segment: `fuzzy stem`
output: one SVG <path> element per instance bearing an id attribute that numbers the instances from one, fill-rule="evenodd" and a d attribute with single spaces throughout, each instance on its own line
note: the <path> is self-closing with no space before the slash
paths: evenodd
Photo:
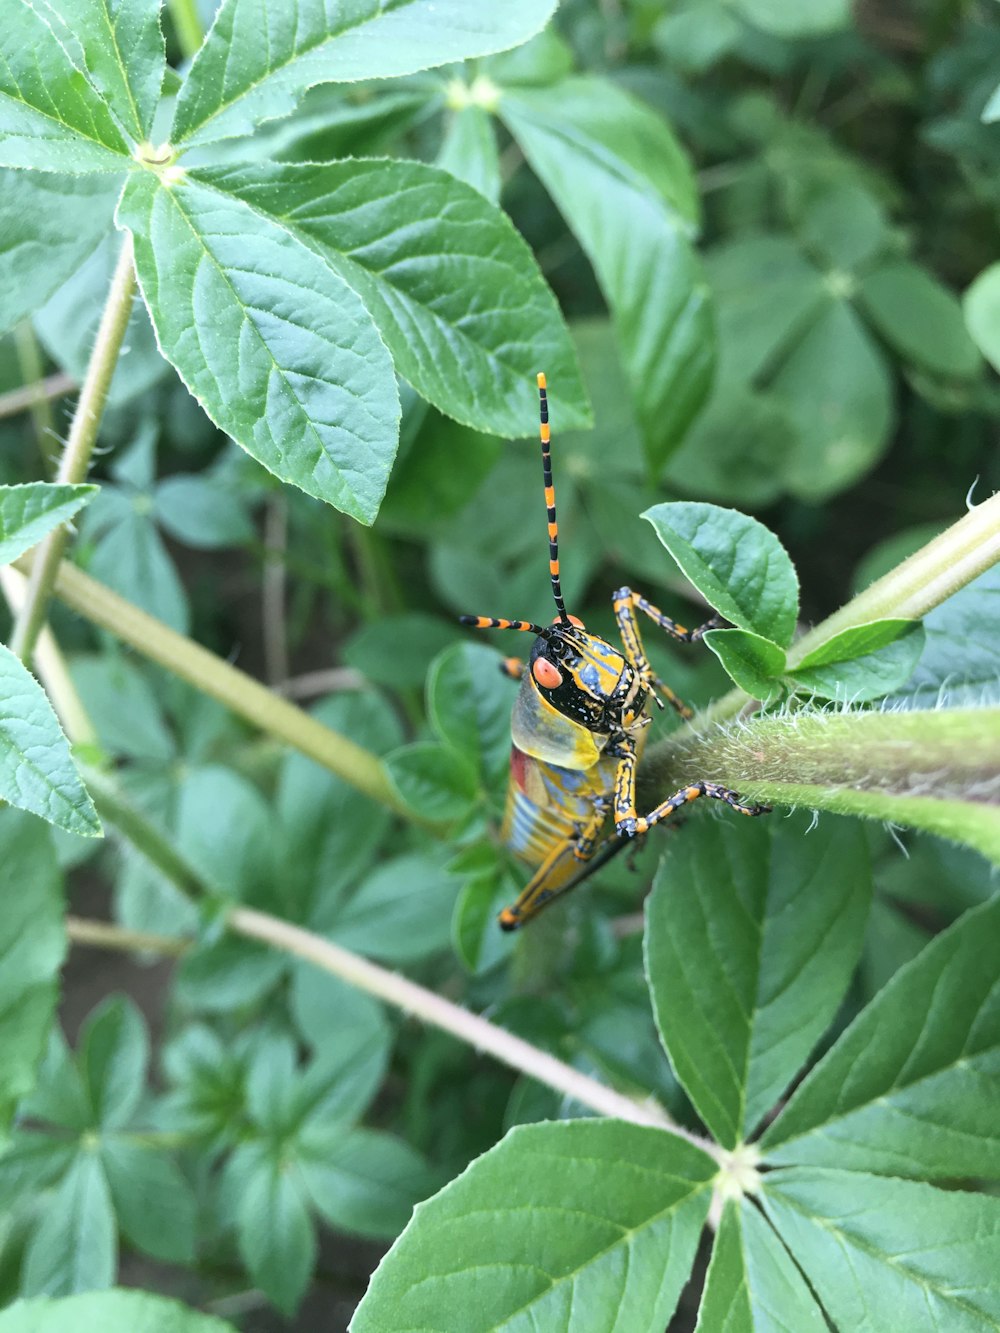
<path id="1" fill-rule="evenodd" d="M 95 624 L 105 628 L 149 658 L 222 703 L 254 725 L 299 750 L 376 801 L 411 819 L 412 815 L 396 795 L 377 756 L 315 720 L 310 715 L 185 636 L 181 635 L 65 561 L 58 569 L 53 589 L 59 600 Z M 30 555 L 17 562 L 19 568 L 30 567 Z"/>
<path id="2" fill-rule="evenodd" d="M 135 283 L 131 234 L 126 232 L 73 418 L 69 436 L 55 479 L 56 483 L 75 484 L 85 480 L 108 392 L 132 308 Z M 57 571 L 68 541 L 69 529 L 63 524 L 40 543 L 32 568 L 26 600 L 15 624 L 10 647 L 26 664 L 30 663 L 39 634 L 45 622 Z"/>
<path id="3" fill-rule="evenodd" d="M 66 934 L 73 943 L 120 951 L 138 951 L 179 957 L 189 950 L 190 944 L 185 940 L 135 931 L 110 923 L 68 915 L 65 919 Z"/>
<path id="4" fill-rule="evenodd" d="M 926 830 L 970 845 L 1000 861 L 1000 708 L 853 713 L 803 712 L 757 718 L 709 733 L 684 733 L 671 738 L 672 745 L 649 752 L 644 770 L 642 800 L 652 805 L 698 778 L 735 788 L 746 799 L 777 805 L 800 806 L 894 822 Z"/>
<path id="5" fill-rule="evenodd" d="M 228 924 L 237 933 L 264 942 L 306 960 L 362 990 L 488 1054 L 495 1059 L 603 1115 L 667 1129 L 715 1155 L 714 1145 L 674 1124 L 654 1102 L 640 1103 L 609 1088 L 529 1043 L 416 984 L 297 926 L 249 908 L 235 908 L 229 913 Z"/>

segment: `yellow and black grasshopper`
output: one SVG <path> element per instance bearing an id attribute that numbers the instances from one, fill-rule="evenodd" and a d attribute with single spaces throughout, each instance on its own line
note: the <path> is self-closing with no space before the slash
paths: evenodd
<path id="1" fill-rule="evenodd" d="M 733 790 L 703 780 L 684 787 L 643 817 L 636 811 L 635 782 L 650 698 L 662 708 L 661 693 L 684 718 L 692 713 L 654 674 L 643 650 L 636 614 L 640 610 L 675 639 L 692 643 L 721 622 L 714 618 L 690 632 L 626 586 L 614 593 L 613 606 L 622 641 L 622 650 L 586 630 L 581 621 L 567 613 L 561 589 L 545 375 L 539 373 L 540 425 L 552 588 L 558 615 L 548 627 L 518 620 L 463 616 L 461 622 L 479 628 L 508 628 L 536 634 L 527 664 L 508 658 L 503 669 L 522 683 L 513 712 L 511 773 L 501 836 L 514 853 L 537 870 L 515 903 L 501 912 L 499 922 L 504 931 L 517 929 L 553 900 L 584 880 L 622 848 L 687 803 L 704 796 L 722 800 L 746 816 L 766 813 L 770 807 L 744 804 Z M 603 836 L 609 813 L 615 830 Z"/>

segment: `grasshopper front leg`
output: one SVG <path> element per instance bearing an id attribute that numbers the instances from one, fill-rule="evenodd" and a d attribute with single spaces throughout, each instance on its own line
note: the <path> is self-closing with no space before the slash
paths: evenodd
<path id="1" fill-rule="evenodd" d="M 679 641 L 691 643 L 699 641 L 708 630 L 717 627 L 721 623 L 717 616 L 690 631 L 667 616 L 640 594 L 627 587 L 621 587 L 613 594 L 613 607 L 626 655 L 638 674 L 643 686 L 653 697 L 659 706 L 663 706 L 659 697 L 661 693 L 684 719 L 692 717 L 692 710 L 679 699 L 665 684 L 656 677 L 645 654 L 636 612 L 641 611 L 672 637 Z"/>

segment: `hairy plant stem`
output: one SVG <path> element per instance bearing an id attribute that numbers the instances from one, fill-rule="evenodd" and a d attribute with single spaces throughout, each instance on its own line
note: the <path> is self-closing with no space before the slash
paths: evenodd
<path id="1" fill-rule="evenodd" d="M 294 747 L 375 800 L 412 820 L 413 816 L 396 795 L 377 756 L 314 719 L 310 715 L 185 636 L 181 635 L 65 561 L 58 569 L 54 583 L 54 594 L 65 604 L 95 624 L 105 628 L 149 658 L 233 710 L 255 726 Z M 32 568 L 30 554 L 16 563 L 21 570 Z"/>
<path id="2" fill-rule="evenodd" d="M 130 315 L 135 291 L 135 281 L 131 235 L 126 232 L 74 414 L 68 439 L 55 478 L 58 483 L 75 484 L 85 480 L 108 392 Z M 68 541 L 68 528 L 63 524 L 40 543 L 33 562 L 26 600 L 15 624 L 10 647 L 29 666 L 40 631 L 45 622 L 57 571 Z"/>
<path id="3" fill-rule="evenodd" d="M 955 523 L 798 640 L 788 651 L 788 668 L 795 668 L 804 657 L 848 628 L 885 618 L 919 619 L 1000 560 L 1000 493 L 977 505 Z M 737 716 L 746 708 L 760 705 L 741 689 L 734 689 L 699 713 L 692 722 L 691 730 L 707 730 L 717 723 Z M 673 737 L 654 748 L 665 753 L 677 738 Z"/>

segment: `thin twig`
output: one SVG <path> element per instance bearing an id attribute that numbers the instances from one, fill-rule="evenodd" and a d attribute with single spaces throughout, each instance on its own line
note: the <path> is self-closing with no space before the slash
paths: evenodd
<path id="1" fill-rule="evenodd" d="M 353 668 L 344 667 L 319 670 L 307 673 L 281 681 L 272 687 L 278 693 L 287 698 L 294 699 L 315 698 L 329 693 L 349 691 L 360 691 L 368 688 L 368 682 L 364 676 Z"/>
<path id="2" fill-rule="evenodd" d="M 67 936 L 73 943 L 112 950 L 130 952 L 144 952 L 179 958 L 191 948 L 190 941 L 132 930 L 110 923 L 68 915 L 65 919 Z"/>
<path id="3" fill-rule="evenodd" d="M 0 394 L 0 419 L 12 417 L 32 408 L 36 404 L 44 400 L 50 400 L 67 395 L 77 388 L 76 380 L 61 371 L 34 383 Z"/>
<path id="4" fill-rule="evenodd" d="M 132 308 L 135 280 L 131 234 L 126 232 L 73 418 L 69 436 L 55 479 L 58 483 L 80 483 L 85 479 L 96 440 L 108 392 Z M 68 528 L 63 524 L 40 543 L 32 568 L 26 600 L 14 628 L 10 647 L 26 664 L 30 663 L 39 634 L 45 622 L 56 574 L 68 541 Z"/>

